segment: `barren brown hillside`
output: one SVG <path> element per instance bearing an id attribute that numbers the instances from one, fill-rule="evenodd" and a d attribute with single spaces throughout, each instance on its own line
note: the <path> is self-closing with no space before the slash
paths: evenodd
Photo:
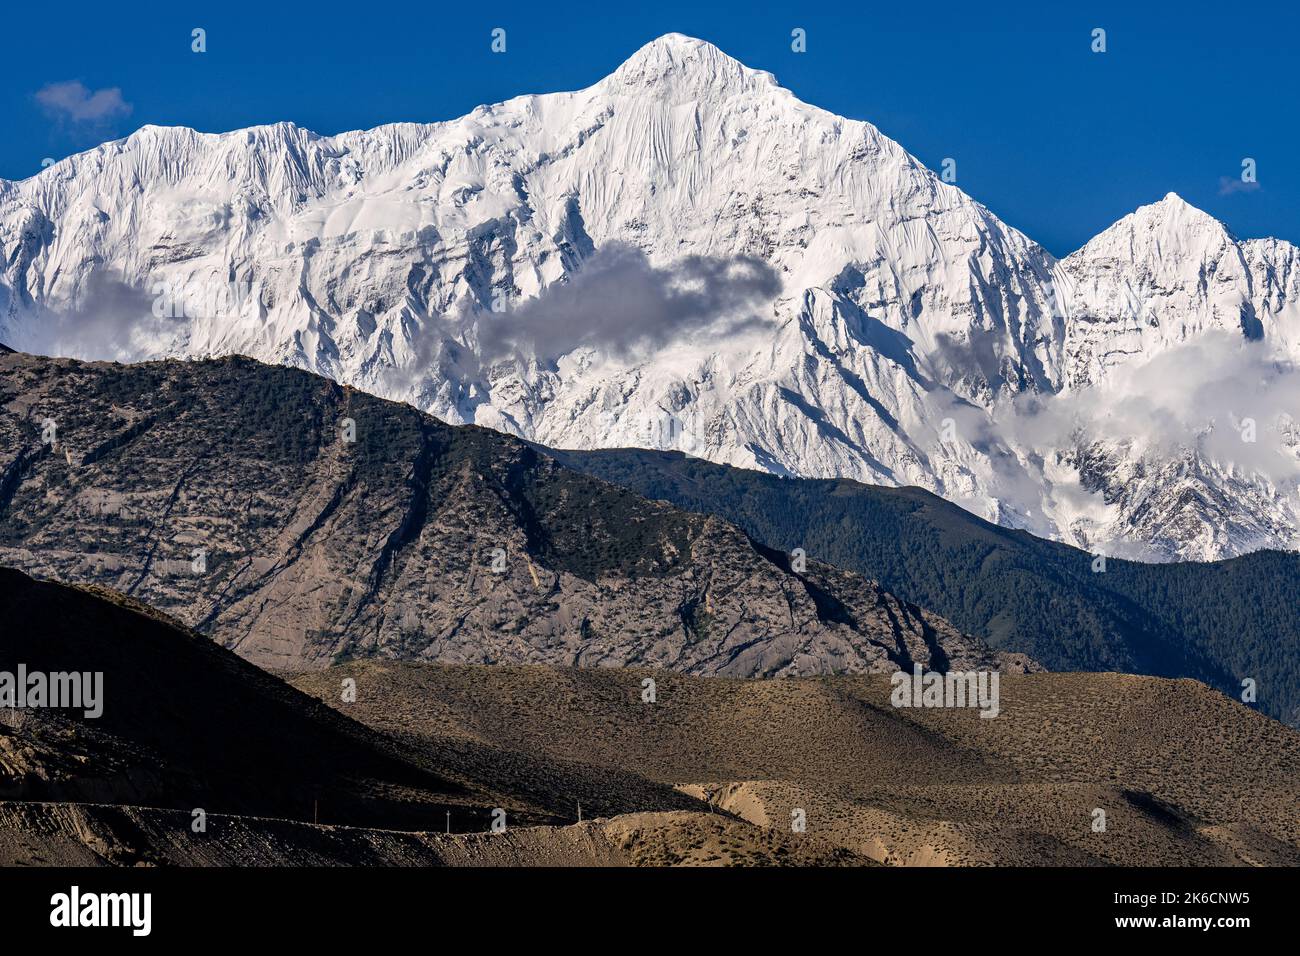
<path id="1" fill-rule="evenodd" d="M 456 737 L 533 755 L 617 768 L 676 786 L 757 824 L 789 832 L 792 810 L 803 809 L 809 834 L 887 863 L 990 864 L 1300 864 L 1300 734 L 1194 682 L 1104 674 L 1003 675 L 1000 716 L 982 720 L 974 709 L 894 709 L 886 678 L 865 676 L 763 681 L 691 678 L 643 671 L 412 665 L 385 662 L 353 665 L 295 679 L 298 687 L 321 695 L 346 674 L 358 681 L 358 701 L 342 709 L 371 726 L 436 741 Z M 656 703 L 642 703 L 642 682 L 648 676 L 656 682 Z M 1105 831 L 1093 830 L 1098 810 L 1105 812 Z"/>

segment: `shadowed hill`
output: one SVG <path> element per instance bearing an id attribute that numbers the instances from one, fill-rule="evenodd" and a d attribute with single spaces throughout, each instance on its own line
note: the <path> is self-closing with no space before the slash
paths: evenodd
<path id="1" fill-rule="evenodd" d="M 588 451 L 549 451 L 567 466 L 689 510 L 720 515 L 771 546 L 784 549 L 804 548 L 810 556 L 865 575 L 907 600 L 930 609 L 994 647 L 1029 654 L 1053 671 L 1122 671 L 1171 677 L 1193 677 L 1236 697 L 1246 677 L 1256 681 L 1259 710 L 1295 725 L 1300 723 L 1300 614 L 1295 613 L 1295 595 L 1300 593 L 1300 555 L 1267 551 L 1213 563 L 1148 564 L 1108 558 L 1103 573 L 1093 572 L 1093 554 L 991 524 L 922 489 L 877 487 L 846 480 L 792 479 L 714 464 L 677 453 L 621 449 Z"/>
<path id="2" fill-rule="evenodd" d="M 87 719 L 83 710 L 36 707 L 0 709 L 6 748 L 0 792 L 5 799 L 113 802 L 311 819 L 318 800 L 336 820 L 432 819 L 443 802 L 466 800 L 467 789 L 407 761 L 381 737 L 161 615 L 119 597 L 36 581 L 10 569 L 0 569 L 0 671 L 102 673 L 102 715 Z"/>
<path id="3" fill-rule="evenodd" d="M 617 770 L 539 758 L 458 738 L 410 745 L 399 735 L 377 733 L 250 664 L 205 638 L 119 595 L 35 581 L 18 572 L 0 568 L 0 672 L 102 672 L 102 715 L 88 718 L 82 709 L 0 708 L 0 800 L 104 803 L 263 816 L 404 829 L 445 829 L 450 810 L 454 829 L 485 829 L 493 807 L 505 807 L 516 822 L 567 822 L 578 799 L 596 813 L 688 809 L 694 802 L 666 787 Z M 330 693 L 346 712 L 340 681 Z"/>

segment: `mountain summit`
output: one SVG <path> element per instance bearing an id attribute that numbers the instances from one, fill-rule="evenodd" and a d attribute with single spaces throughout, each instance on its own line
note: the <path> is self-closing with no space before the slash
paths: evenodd
<path id="1" fill-rule="evenodd" d="M 1061 263 L 869 125 L 819 110 L 705 42 L 671 33 L 644 46 L 611 75 L 581 91 L 519 97 L 440 124 L 397 124 L 325 137 L 286 123 L 216 135 L 153 127 L 65 160 L 22 182 L 0 184 L 0 340 L 25 351 L 120 359 L 241 354 L 309 369 L 457 422 L 480 424 L 556 447 L 636 446 L 677 449 L 722 463 L 793 475 L 833 476 L 930 489 L 992 520 L 1095 549 L 1168 557 L 1216 557 L 1262 546 L 1293 547 L 1300 518 L 1283 479 L 1249 480 L 1220 447 L 1152 451 L 1149 441 L 1096 442 L 1064 425 L 1051 434 L 1006 422 L 1005 407 L 1106 386 L 1117 369 L 1150 361 L 1199 332 L 1230 330 L 1300 353 L 1300 263 L 1294 246 L 1270 240 L 1237 242 L 1166 199 L 1160 228 L 1124 221 Z M 1148 477 L 1141 501 L 1127 499 L 1105 483 L 1124 461 Z"/>
<path id="2" fill-rule="evenodd" d="M 751 69 L 710 43 L 678 33 L 668 33 L 644 45 L 602 83 L 608 88 L 625 87 L 688 86 L 697 92 L 711 89 L 729 89 L 734 92 L 751 91 L 767 87 L 777 87 L 775 77 L 766 72 Z"/>

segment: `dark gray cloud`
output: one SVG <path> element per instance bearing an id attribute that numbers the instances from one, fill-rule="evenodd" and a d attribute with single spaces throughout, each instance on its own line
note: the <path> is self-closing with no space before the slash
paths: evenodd
<path id="1" fill-rule="evenodd" d="M 726 258 L 692 255 L 664 267 L 653 266 L 641 250 L 622 244 L 608 244 L 596 252 L 567 282 L 551 285 L 536 298 L 528 299 L 508 311 L 481 315 L 476 323 L 482 359 L 489 362 L 519 354 L 530 354 L 547 364 L 579 347 L 592 347 L 619 357 L 661 346 L 686 332 L 715 328 L 719 335 L 731 334 L 763 323 L 756 311 L 779 294 L 782 285 L 774 269 L 754 257 Z"/>

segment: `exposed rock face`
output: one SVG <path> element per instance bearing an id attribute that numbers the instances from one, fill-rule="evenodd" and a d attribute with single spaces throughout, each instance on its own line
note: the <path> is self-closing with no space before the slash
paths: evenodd
<path id="1" fill-rule="evenodd" d="M 565 466 L 690 511 L 703 511 L 735 523 L 754 538 L 781 549 L 805 548 L 811 556 L 874 580 L 891 593 L 940 614 L 953 625 L 996 648 L 1026 653 L 1053 671 L 1095 671 L 1195 678 L 1234 698 L 1240 694 L 1246 677 L 1271 690 L 1257 699 L 1261 711 L 1300 727 L 1300 618 L 1286 595 L 1300 592 L 1300 554 L 1267 550 L 1217 562 L 1146 563 L 1099 559 L 1070 546 L 997 527 L 919 488 L 895 489 L 838 480 L 792 479 L 714 464 L 676 453 L 635 449 L 550 452 Z"/>
<path id="2" fill-rule="evenodd" d="M 118 366 L 10 354 L 0 358 L 0 563 L 64 581 L 98 583 L 132 595 L 203 631 L 254 662 L 271 667 L 319 666 L 358 655 L 446 661 L 652 666 L 699 674 L 768 676 L 910 668 L 914 662 L 941 669 L 997 666 L 1000 660 L 977 641 L 856 575 L 762 547 L 722 519 L 684 512 L 566 469 L 522 441 L 477 427 L 450 427 L 407 406 L 386 402 L 306 373 L 240 358 Z"/>

